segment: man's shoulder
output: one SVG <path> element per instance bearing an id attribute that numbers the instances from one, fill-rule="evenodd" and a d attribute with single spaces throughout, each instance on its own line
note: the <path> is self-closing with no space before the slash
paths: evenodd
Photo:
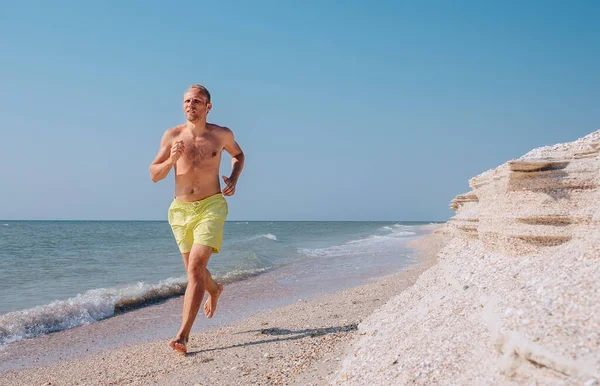
<path id="1" fill-rule="evenodd" d="M 183 124 L 167 129 L 165 132 L 165 137 L 169 137 L 174 138 L 180 135 L 182 131 L 185 127 L 185 124 Z"/>
<path id="2" fill-rule="evenodd" d="M 206 124 L 211 128 L 211 130 L 215 132 L 216 133 L 229 133 L 233 132 L 227 127 L 211 123 Z"/>
<path id="3" fill-rule="evenodd" d="M 210 129 L 211 127 L 211 132 L 219 136 L 232 136 L 233 134 L 232 130 L 230 128 L 212 123 L 209 123 Z"/>

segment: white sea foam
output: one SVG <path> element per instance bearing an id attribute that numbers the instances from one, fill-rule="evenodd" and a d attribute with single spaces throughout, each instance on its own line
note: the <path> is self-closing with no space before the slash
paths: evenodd
<path id="1" fill-rule="evenodd" d="M 254 276 L 255 276 L 270 270 L 273 267 L 262 267 L 264 268 L 249 269 L 243 270 L 245 269 L 234 269 L 228 272 L 222 276 L 221 280 L 226 283 L 229 282 L 237 281 Z"/>
<path id="2" fill-rule="evenodd" d="M 266 239 L 274 241 L 278 241 L 278 239 L 276 235 L 274 234 L 269 233 L 265 234 L 261 234 L 252 236 L 245 239 L 238 240 L 241 241 L 250 241 L 262 239 Z"/>
<path id="3" fill-rule="evenodd" d="M 11 312 L 0 316 L 0 348 L 10 343 L 24 339 L 28 339 L 50 333 L 92 323 L 112 316 L 117 312 L 140 307 L 145 304 L 183 294 L 187 284 L 186 278 L 170 278 L 154 284 L 139 282 L 133 285 L 121 288 L 103 288 L 90 290 L 67 300 L 58 300 L 46 305 L 39 306 L 26 310 Z M 235 281 L 258 275 L 271 269 L 271 266 L 251 269 L 233 269 L 218 279 L 226 282 Z"/>
<path id="4" fill-rule="evenodd" d="M 416 235 L 416 232 L 405 230 L 400 230 L 396 225 L 403 227 L 412 228 L 414 227 L 395 224 L 392 232 L 384 235 L 374 235 L 349 241 L 341 245 L 333 246 L 325 248 L 309 249 L 303 248 L 298 251 L 305 255 L 318 257 L 327 256 L 335 256 L 352 255 L 370 253 L 391 251 L 403 245 L 408 237 Z"/>
<path id="5" fill-rule="evenodd" d="M 150 302 L 181 294 L 185 291 L 186 281 L 180 278 L 170 278 L 155 284 L 151 284 L 140 282 L 134 285 L 122 288 L 103 288 L 90 290 L 67 300 L 58 300 L 48 304 L 21 311 L 11 312 L 0 316 L 0 347 L 12 342 L 95 322 L 113 315 L 117 311 L 135 307 Z"/>

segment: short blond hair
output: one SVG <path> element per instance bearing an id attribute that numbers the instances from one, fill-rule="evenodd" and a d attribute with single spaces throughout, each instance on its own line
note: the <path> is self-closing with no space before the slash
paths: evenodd
<path id="1" fill-rule="evenodd" d="M 196 89 L 207 98 L 207 102 L 210 103 L 211 101 L 211 97 L 210 93 L 207 88 L 202 85 L 198 84 L 192 84 L 187 90 Z"/>

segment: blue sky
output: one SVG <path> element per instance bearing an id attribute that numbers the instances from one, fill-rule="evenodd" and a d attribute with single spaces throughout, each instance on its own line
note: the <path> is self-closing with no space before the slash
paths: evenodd
<path id="1" fill-rule="evenodd" d="M 0 14 L 0 145 L 0 219 L 79 219 L 164 220 L 173 194 L 173 176 L 153 185 L 147 172 L 164 130 L 182 122 L 181 95 L 192 82 L 207 85 L 214 98 L 209 120 L 232 128 L 248 159 L 235 196 L 229 199 L 231 220 L 447 220 L 453 213 L 447 206 L 455 195 L 468 191 L 468 179 L 536 147 L 574 140 L 600 128 L 600 1 L 489 2 L 473 1 L 326 1 L 256 1 L 170 3 L 156 1 L 104 2 L 4 2 Z M 230 157 L 223 156 L 222 174 L 230 174 Z"/>

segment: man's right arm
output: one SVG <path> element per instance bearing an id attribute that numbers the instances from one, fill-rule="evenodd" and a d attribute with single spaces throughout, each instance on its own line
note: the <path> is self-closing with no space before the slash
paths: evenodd
<path id="1" fill-rule="evenodd" d="M 173 160 L 171 156 L 171 143 L 172 139 L 168 130 L 163 136 L 160 147 L 159 151 L 155 159 L 150 166 L 150 175 L 153 182 L 157 182 L 165 178 L 168 174 L 174 164 L 175 164 L 176 160 Z"/>

